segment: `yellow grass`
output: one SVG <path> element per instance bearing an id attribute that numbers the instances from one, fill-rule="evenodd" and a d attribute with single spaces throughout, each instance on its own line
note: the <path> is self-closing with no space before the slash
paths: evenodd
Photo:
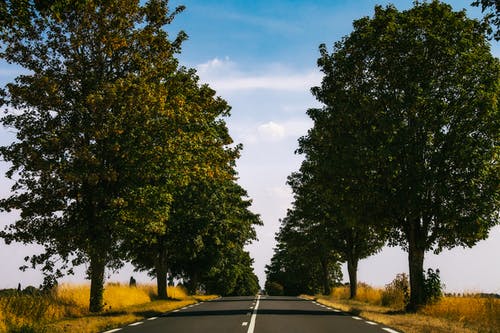
<path id="1" fill-rule="evenodd" d="M 356 300 L 367 303 L 377 305 L 381 304 L 382 295 L 383 291 L 382 289 L 374 288 L 370 286 L 363 283 L 358 286 Z M 349 299 L 350 293 L 349 286 L 342 286 L 340 287 L 333 288 L 330 296 L 334 299 Z"/>
<path id="2" fill-rule="evenodd" d="M 87 285 L 62 285 L 51 293 L 30 295 L 15 293 L 0 295 L 0 332 L 19 331 L 23 330 L 33 332 L 45 331 L 43 327 L 50 327 L 50 332 L 84 332 L 84 327 L 91 325 L 90 331 L 96 331 L 96 327 L 105 328 L 117 323 L 126 323 L 143 318 L 149 313 L 161 313 L 196 302 L 198 298 L 188 296 L 186 290 L 181 287 L 168 287 L 168 296 L 176 300 L 164 301 L 154 301 L 157 295 L 155 285 L 139 285 L 135 287 L 130 287 L 126 285 L 109 284 L 105 287 L 104 296 L 104 310 L 106 317 L 91 315 L 88 311 L 88 305 L 91 288 Z M 72 327 L 72 329 L 60 329 L 65 326 Z M 206 300 L 215 296 L 204 296 Z"/>
<path id="3" fill-rule="evenodd" d="M 421 311 L 422 314 L 442 318 L 460 323 L 465 327 L 475 328 L 483 332 L 500 332 L 500 299 L 480 297 L 445 297 L 437 303 L 426 306 Z"/>
<path id="4" fill-rule="evenodd" d="M 384 290 L 369 287 L 364 284 L 358 287 L 358 297 L 354 300 L 349 300 L 349 287 L 342 287 L 334 288 L 330 296 L 320 296 L 317 300 L 319 302 L 373 321 L 379 322 L 402 332 L 413 333 L 431 332 L 441 333 L 454 332 L 461 333 L 482 332 L 487 333 L 500 332 L 500 299 L 481 297 L 444 297 L 436 303 L 425 307 L 415 314 L 404 313 L 400 305 L 395 305 L 387 307 L 381 305 L 381 300 Z"/>

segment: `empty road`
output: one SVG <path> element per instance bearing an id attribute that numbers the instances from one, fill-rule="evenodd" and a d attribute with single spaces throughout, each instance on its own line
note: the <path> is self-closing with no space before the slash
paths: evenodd
<path id="1" fill-rule="evenodd" d="M 198 332 L 275 333 L 310 332 L 319 333 L 323 332 L 362 333 L 395 333 L 396 331 L 379 324 L 367 321 L 358 317 L 324 306 L 312 301 L 294 297 L 258 296 L 256 297 L 226 297 L 208 302 L 204 302 L 135 323 L 123 328 L 106 331 L 106 333 L 118 332 L 123 333 L 136 333 L 140 332 L 151 333 L 182 332 L 191 333 Z"/>

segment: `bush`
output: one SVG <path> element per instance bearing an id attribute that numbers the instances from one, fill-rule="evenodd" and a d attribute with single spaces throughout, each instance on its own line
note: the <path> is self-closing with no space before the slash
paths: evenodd
<path id="1" fill-rule="evenodd" d="M 390 283 L 386 285 L 384 290 L 382 294 L 382 300 L 381 302 L 383 306 L 387 306 L 399 309 L 404 309 L 409 301 L 409 282 L 407 274 L 401 273 L 396 275 L 395 279 Z"/>
<path id="2" fill-rule="evenodd" d="M 434 303 L 442 298 L 443 294 L 442 290 L 443 290 L 444 286 L 441 282 L 439 274 L 440 274 L 439 269 L 434 270 L 429 268 L 427 272 L 426 276 L 424 276 L 424 295 L 426 304 L 430 303 Z"/>
<path id="3" fill-rule="evenodd" d="M 271 296 L 283 296 L 284 292 L 284 289 L 282 285 L 276 282 L 268 282 L 265 287 L 267 294 Z"/>

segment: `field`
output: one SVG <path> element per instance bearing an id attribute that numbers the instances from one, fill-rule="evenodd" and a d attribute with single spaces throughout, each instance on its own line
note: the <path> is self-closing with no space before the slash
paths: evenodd
<path id="1" fill-rule="evenodd" d="M 133 287 L 117 284 L 108 284 L 105 288 L 104 296 L 105 308 L 104 313 L 97 315 L 88 313 L 88 304 L 90 289 L 88 285 L 62 285 L 50 293 L 31 292 L 3 291 L 0 295 L 0 332 L 12 333 L 17 332 L 21 333 L 95 332 L 117 327 L 151 316 L 156 315 L 195 303 L 199 300 L 213 298 L 213 296 L 188 296 L 182 287 L 168 287 L 168 294 L 171 300 L 156 300 L 156 287 L 152 285 L 140 285 Z"/>
<path id="2" fill-rule="evenodd" d="M 500 298 L 492 297 L 486 297 L 480 294 L 471 294 L 457 296 L 447 295 L 436 302 L 426 306 L 414 314 L 403 313 L 403 294 L 399 297 L 393 296 L 388 305 L 386 290 L 374 288 L 366 285 L 361 285 L 358 290 L 358 297 L 354 300 L 348 300 L 349 292 L 348 287 L 334 288 L 330 296 L 317 296 L 318 302 L 330 305 L 355 314 L 370 320 L 376 321 L 392 327 L 402 332 L 410 333 L 431 332 L 443 333 L 452 332 L 462 333 L 477 332 L 491 333 L 500 332 Z"/>

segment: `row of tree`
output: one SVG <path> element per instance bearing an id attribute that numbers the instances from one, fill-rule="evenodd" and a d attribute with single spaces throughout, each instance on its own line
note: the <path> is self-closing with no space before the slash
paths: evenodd
<path id="1" fill-rule="evenodd" d="M 448 5 L 435 0 L 430 3 L 415 3 L 414 8 L 400 12 L 393 6 L 377 6 L 373 17 L 354 21 L 354 31 L 335 44 L 331 53 L 321 44 L 318 64 L 324 75 L 321 86 L 312 88 L 312 94 L 325 106 L 307 111 L 315 125 L 300 139 L 298 153 L 306 156 L 299 170 L 287 179 L 294 192 L 294 205 L 288 212 L 277 237 L 278 245 L 271 263 L 267 268 L 267 281 L 282 284 L 286 293 L 316 291 L 321 285 L 324 292 L 339 278 L 338 262 L 347 262 L 352 297 L 356 296 L 356 274 L 358 261 L 380 250 L 383 244 L 398 245 L 408 252 L 411 294 L 408 309 L 415 310 L 427 300 L 425 291 L 424 256 L 427 251 L 439 251 L 457 246 L 470 247 L 488 236 L 489 229 L 499 223 L 500 165 L 499 161 L 500 115 L 498 102 L 500 90 L 500 67 L 498 59 L 491 55 L 488 37 L 490 29 L 487 23 L 467 18 L 465 11 L 456 12 Z"/>
<path id="2" fill-rule="evenodd" d="M 24 68 L 25 72 L 0 91 L 0 104 L 6 111 L 0 122 L 18 137 L 12 144 L 0 148 L 1 157 L 12 165 L 6 175 L 13 180 L 11 196 L 0 200 L 1 211 L 20 211 L 20 218 L 0 233 L 6 242 L 39 243 L 46 250 L 27 259 L 33 267 L 42 266 L 48 284 L 82 264 L 88 264 L 88 276 L 91 282 L 90 311 L 97 312 L 103 308 L 103 287 L 106 269 L 118 269 L 126 260 L 156 276 L 159 298 L 166 298 L 167 275 L 184 279 L 192 291 L 202 287 L 208 291 L 223 294 L 254 294 L 258 289 L 257 279 L 252 270 L 252 260 L 242 247 L 255 237 L 254 225 L 261 223 L 259 217 L 249 211 L 250 202 L 245 191 L 236 183 L 235 162 L 241 149 L 241 145 L 233 145 L 223 118 L 229 115 L 230 108 L 209 86 L 199 84 L 195 71 L 180 66 L 176 57 L 186 36 L 182 31 L 171 41 L 165 28 L 185 7 L 170 11 L 166 0 L 132 1 L 96 0 L 6 1 L 0 2 L 0 58 Z"/>

